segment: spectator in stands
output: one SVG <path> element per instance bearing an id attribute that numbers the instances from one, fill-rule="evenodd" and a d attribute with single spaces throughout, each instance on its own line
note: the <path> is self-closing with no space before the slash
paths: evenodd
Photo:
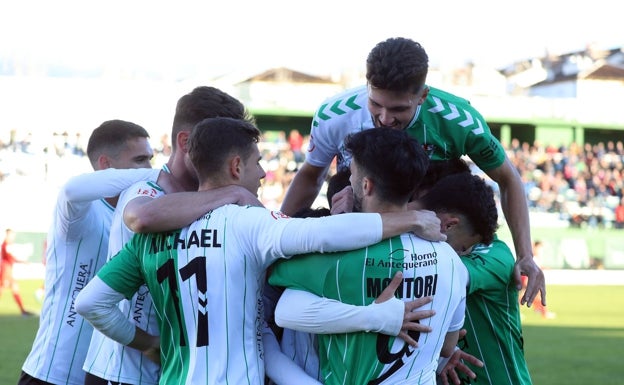
<path id="1" fill-rule="evenodd" d="M 304 154 L 302 150 L 304 139 L 300 132 L 294 129 L 289 132 L 288 142 L 290 149 L 293 154 L 295 162 L 298 164 L 302 163 L 304 160 Z"/>

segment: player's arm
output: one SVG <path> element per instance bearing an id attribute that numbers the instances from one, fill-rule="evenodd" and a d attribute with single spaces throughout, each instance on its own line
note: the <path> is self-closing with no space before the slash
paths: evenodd
<path id="1" fill-rule="evenodd" d="M 153 360 L 155 351 L 159 351 L 159 337 L 151 335 L 136 327 L 135 323 L 126 317 L 117 306 L 120 301 L 125 298 L 124 294 L 118 292 L 103 281 L 100 277 L 96 276 L 82 289 L 76 298 L 74 304 L 76 312 L 92 324 L 94 328 L 98 330 L 108 337 L 119 343 L 142 351 Z"/>
<path id="2" fill-rule="evenodd" d="M 482 367 L 484 364 L 477 358 L 459 349 L 456 345 L 458 340 L 465 337 L 467 331 L 462 328 L 465 319 L 466 307 L 466 297 L 463 298 L 453 313 L 450 326 L 441 351 L 441 355 L 436 372 L 438 376 L 438 383 L 448 385 L 450 379 L 455 385 L 459 385 L 462 383 L 457 372 L 463 372 L 468 378 L 475 379 L 476 375 L 465 363 L 469 363 L 475 366 Z M 464 286 L 467 288 L 466 294 L 470 294 L 470 274 L 471 268 L 463 269 L 463 272 L 457 275 Z"/>
<path id="3" fill-rule="evenodd" d="M 453 354 L 459 338 L 459 331 L 453 331 L 446 334 L 440 354 L 443 357 L 448 358 Z"/>
<path id="4" fill-rule="evenodd" d="M 275 319 L 277 324 L 282 327 L 314 334 L 346 333 L 359 331 L 374 332 L 400 337 L 413 346 L 417 346 L 417 342 L 406 333 L 410 330 L 425 333 L 431 332 L 431 328 L 418 322 L 435 314 L 435 310 L 413 310 L 431 302 L 433 298 L 427 297 L 405 302 L 393 296 L 400 283 L 403 275 L 399 272 L 379 296 L 376 301 L 367 306 L 358 306 L 346 304 L 301 290 L 291 289 L 286 289 L 278 302 L 275 313 Z"/>
<path id="5" fill-rule="evenodd" d="M 324 181 L 328 168 L 317 167 L 305 162 L 302 167 L 298 170 L 289 187 L 286 194 L 281 207 L 281 211 L 287 215 L 291 216 L 301 209 L 312 205 L 320 190 Z"/>
<path id="6" fill-rule="evenodd" d="M 135 233 L 157 232 L 177 229 L 188 225 L 207 212 L 227 204 L 262 206 L 257 197 L 242 186 L 231 185 L 225 187 L 204 191 L 182 192 L 167 194 L 154 199 L 147 197 L 139 197 L 131 200 L 125 207 L 123 215 L 125 224 Z"/>
<path id="7" fill-rule="evenodd" d="M 416 219 L 415 227 L 412 231 L 421 238 L 432 241 L 446 241 L 446 235 L 441 233 L 440 228 L 440 221 L 436 214 L 432 211 L 422 209 L 419 204 L 410 203 L 407 207 L 411 210 L 418 210 L 419 213 Z M 345 213 L 353 212 L 353 191 L 351 186 L 347 186 L 332 197 L 331 215 Z"/>
<path id="8" fill-rule="evenodd" d="M 266 374 L 276 385 L 283 385 L 292 384 L 295 378 L 298 385 L 322 385 L 317 380 L 311 377 L 298 365 L 291 359 L 282 352 L 273 331 L 265 324 L 263 331 L 264 358 Z"/>
<path id="9" fill-rule="evenodd" d="M 156 181 L 160 171 L 153 169 L 110 169 L 100 170 L 75 176 L 69 179 L 67 183 L 62 187 L 61 192 L 69 202 L 89 202 L 97 199 L 114 197 L 120 194 L 124 190 L 136 182 L 144 180 L 151 180 Z"/>
<path id="10" fill-rule="evenodd" d="M 453 353 L 447 358 L 440 358 L 438 369 L 436 370 L 437 376 L 437 383 L 445 385 L 453 384 L 457 385 L 461 385 L 462 381 L 459 376 L 459 372 L 463 373 L 469 378 L 475 380 L 476 375 L 466 363 L 479 367 L 483 367 L 484 363 L 477 358 L 463 351 L 456 346 Z"/>
<path id="11" fill-rule="evenodd" d="M 441 356 L 436 371 L 438 384 L 448 385 L 452 383 L 456 385 L 461 385 L 462 382 L 459 376 L 460 372 L 469 378 L 474 380 L 476 375 L 466 363 L 470 364 L 477 367 L 483 367 L 484 363 L 476 357 L 463 351 L 459 347 L 455 346 L 450 356 L 447 357 Z M 465 328 L 458 331 L 458 340 L 465 338 L 466 332 Z M 445 350 L 449 347 L 445 345 Z"/>
<path id="12" fill-rule="evenodd" d="M 317 218 L 290 218 L 285 224 L 279 239 L 280 254 L 288 256 L 313 252 L 326 252 L 350 250 L 371 245 L 388 238 L 421 229 L 422 222 L 419 218 L 420 212 L 409 210 L 398 212 L 376 213 L 348 213 Z M 431 216 L 431 222 L 437 222 L 438 230 L 441 222 L 437 217 Z"/>
<path id="13" fill-rule="evenodd" d="M 541 292 L 542 304 L 546 305 L 546 295 L 545 278 L 543 272 L 533 259 L 529 215 L 524 188 L 520 176 L 507 157 L 502 165 L 487 171 L 488 176 L 498 183 L 500 190 L 501 206 L 512 235 L 517 258 L 514 270 L 514 280 L 519 291 L 522 287 L 521 275 L 526 275 L 528 279 L 526 290 L 521 300 L 521 304 L 531 305 L 536 296 Z"/>
<path id="14" fill-rule="evenodd" d="M 440 232 L 440 220 L 433 211 L 425 210 L 407 210 L 400 212 L 390 212 L 381 214 L 383 223 L 383 239 L 389 238 L 395 236 L 408 232 L 414 233 L 425 239 L 433 241 L 446 241 L 446 235 Z"/>

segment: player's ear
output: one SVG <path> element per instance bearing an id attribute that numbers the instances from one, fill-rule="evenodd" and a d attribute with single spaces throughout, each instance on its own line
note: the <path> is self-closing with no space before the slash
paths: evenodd
<path id="1" fill-rule="evenodd" d="M 231 158 L 230 157 L 229 166 L 229 170 L 231 177 L 232 177 L 238 180 L 241 176 L 241 171 L 243 166 L 242 162 L 242 158 L 238 155 L 236 155 Z"/>
<path id="2" fill-rule="evenodd" d="M 441 224 L 444 230 L 448 231 L 460 225 L 460 220 L 457 216 L 449 215 L 443 219 Z"/>
<path id="3" fill-rule="evenodd" d="M 362 180 L 362 190 L 365 196 L 366 195 L 372 195 L 374 190 L 374 184 L 373 180 L 368 178 L 369 177 L 363 177 Z"/>
<path id="4" fill-rule="evenodd" d="M 429 91 L 429 87 L 425 85 L 421 95 L 418 101 L 418 105 L 422 105 L 426 99 L 428 95 Z"/>
<path id="5" fill-rule="evenodd" d="M 178 132 L 176 136 L 177 146 L 180 150 L 187 154 L 188 151 L 188 141 L 190 134 L 190 132 L 185 130 L 181 130 L 183 131 Z"/>
<path id="6" fill-rule="evenodd" d="M 99 169 L 100 170 L 106 169 L 111 167 L 111 163 L 109 157 L 105 155 L 100 155 L 97 160 Z"/>

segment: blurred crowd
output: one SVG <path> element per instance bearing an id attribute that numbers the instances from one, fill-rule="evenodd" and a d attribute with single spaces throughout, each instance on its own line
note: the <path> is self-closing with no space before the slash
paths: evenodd
<path id="1" fill-rule="evenodd" d="M 624 146 L 622 141 L 592 144 L 587 143 L 582 147 L 573 143 L 569 146 L 544 145 L 537 142 L 532 145 L 513 139 L 507 149 L 509 157 L 516 167 L 524 182 L 530 211 L 557 213 L 573 227 L 624 227 Z"/>
<path id="2" fill-rule="evenodd" d="M 507 147 L 508 156 L 519 172 L 524 182 L 530 211 L 556 215 L 572 227 L 609 228 L 624 228 L 624 146 L 622 141 L 612 141 L 594 144 L 587 143 L 582 147 L 574 143 L 568 146 L 556 146 L 537 142 L 530 144 L 513 139 Z M 60 184 L 72 175 L 90 170 L 85 152 L 86 146 L 79 134 L 72 136 L 65 134 L 54 135 L 53 139 L 47 143 L 35 142 L 30 134 L 20 139 L 13 133 L 8 141 L 0 141 L 0 182 L 15 177 L 34 177 Z M 261 200 L 271 209 L 278 209 L 292 179 L 304 160 L 308 139 L 295 129 L 287 133 L 280 131 L 267 131 L 259 147 L 262 154 L 261 162 L 266 172 L 266 178 L 259 192 Z M 159 167 L 166 162 L 170 149 L 167 134 L 157 138 L 153 146 L 155 152 L 154 167 Z M 322 193 L 315 206 L 327 206 Z"/>

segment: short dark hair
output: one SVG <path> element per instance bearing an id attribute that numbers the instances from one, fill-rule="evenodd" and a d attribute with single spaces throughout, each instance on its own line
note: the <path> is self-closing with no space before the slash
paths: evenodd
<path id="1" fill-rule="evenodd" d="M 450 158 L 452 159 L 440 160 L 430 160 L 428 169 L 418 188 L 418 194 L 423 195 L 434 185 L 441 179 L 446 176 L 463 172 L 470 173 L 471 171 L 469 166 L 462 158 Z"/>
<path id="2" fill-rule="evenodd" d="M 331 212 L 329 208 L 323 207 L 312 208 L 310 207 L 306 207 L 299 210 L 292 215 L 293 218 L 317 218 L 321 217 L 330 216 Z"/>
<path id="3" fill-rule="evenodd" d="M 101 155 L 106 155 L 110 157 L 115 157 L 121 153 L 130 139 L 141 138 L 149 138 L 149 133 L 143 127 L 131 122 L 117 119 L 115 120 L 109 120 L 104 122 L 98 127 L 93 130 L 89 138 L 87 146 L 87 155 L 94 168 L 97 163 L 98 159 Z"/>
<path id="4" fill-rule="evenodd" d="M 454 213 L 464 215 L 475 233 L 479 234 L 482 238 L 482 243 L 490 244 L 498 227 L 498 212 L 492 188 L 479 176 L 463 172 L 446 176 L 441 179 L 420 199 L 423 204 L 424 208 L 439 213 Z"/>
<path id="5" fill-rule="evenodd" d="M 363 174 L 374 182 L 383 199 L 395 204 L 402 204 L 408 202 L 426 172 L 429 163 L 429 159 L 422 147 L 416 139 L 409 136 L 406 131 L 387 128 L 367 129 L 347 136 L 345 140 L 345 147 L 359 167 L 363 170 Z"/>
<path id="6" fill-rule="evenodd" d="M 248 157 L 254 148 L 253 144 L 258 143 L 261 134 L 258 128 L 251 121 L 222 117 L 204 119 L 192 129 L 189 139 L 189 156 L 193 165 L 197 172 L 200 182 L 213 175 L 217 175 L 222 169 L 224 163 L 229 155 L 233 153 L 237 153 L 244 157 Z"/>
<path id="7" fill-rule="evenodd" d="M 178 133 L 182 131 L 191 131 L 195 125 L 204 119 L 208 118 L 223 117 L 253 121 L 253 118 L 240 101 L 219 89 L 209 86 L 200 86 L 195 88 L 189 93 L 181 97 L 177 103 L 173 123 L 171 135 L 172 149 L 176 147 L 176 138 Z"/>
<path id="8" fill-rule="evenodd" d="M 428 57 L 423 47 L 418 43 L 410 39 L 398 37 L 396 38 L 390 38 L 377 44 L 370 52 L 367 58 L 366 65 L 366 78 L 370 86 L 381 89 L 402 92 L 408 91 L 416 94 L 424 85 L 428 71 Z"/>

